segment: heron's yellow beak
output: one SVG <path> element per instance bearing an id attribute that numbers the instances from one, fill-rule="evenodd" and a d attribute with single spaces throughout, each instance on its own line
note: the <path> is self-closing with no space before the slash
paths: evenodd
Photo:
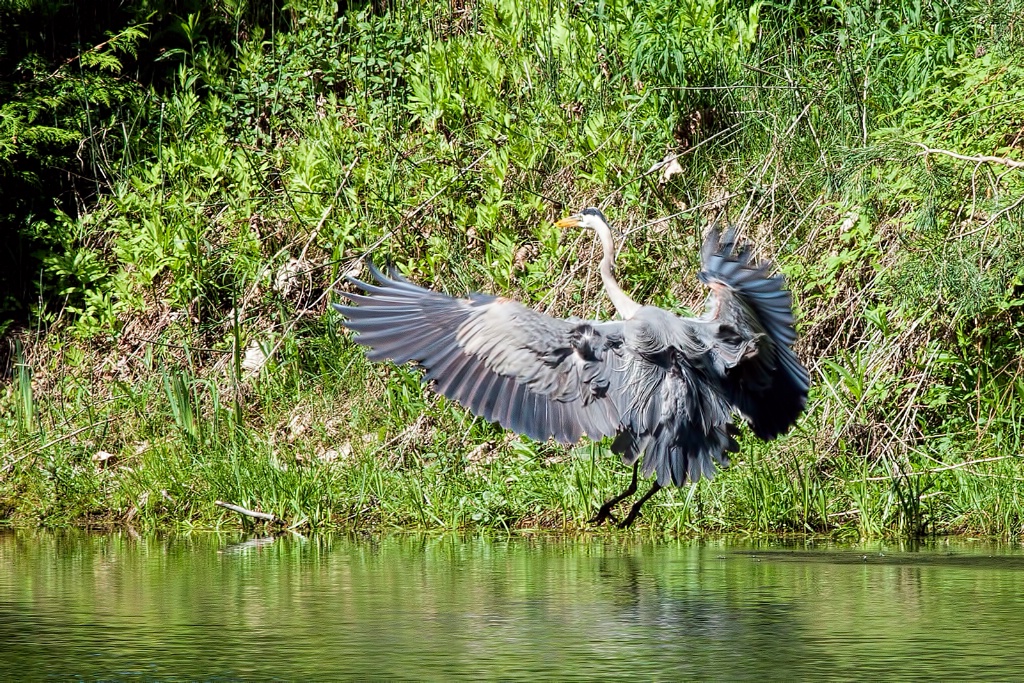
<path id="1" fill-rule="evenodd" d="M 559 228 L 563 228 L 574 227 L 580 225 L 581 221 L 579 215 L 573 215 L 557 221 L 554 225 Z"/>

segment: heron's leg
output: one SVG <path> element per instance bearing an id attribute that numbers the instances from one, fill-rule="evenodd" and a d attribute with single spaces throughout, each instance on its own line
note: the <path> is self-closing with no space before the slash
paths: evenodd
<path id="1" fill-rule="evenodd" d="M 606 519 L 610 518 L 614 521 L 617 521 L 611 511 L 616 505 L 624 499 L 636 493 L 637 486 L 639 461 L 634 464 L 631 483 L 623 493 L 610 499 L 603 504 L 596 515 L 588 523 L 599 525 L 603 523 Z"/>
<path id="2" fill-rule="evenodd" d="M 644 503 L 656 493 L 662 486 L 656 482 L 652 486 L 650 490 L 635 502 L 626 518 L 618 525 L 620 529 L 628 528 L 634 521 Z"/>

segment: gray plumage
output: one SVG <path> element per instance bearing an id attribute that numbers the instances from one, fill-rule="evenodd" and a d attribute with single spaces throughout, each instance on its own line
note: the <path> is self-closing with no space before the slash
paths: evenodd
<path id="1" fill-rule="evenodd" d="M 702 269 L 697 277 L 711 289 L 702 317 L 681 317 L 656 307 L 637 305 L 621 291 L 611 274 L 614 253 L 610 230 L 598 209 L 589 209 L 557 223 L 562 227 L 577 225 L 595 228 L 606 250 L 601 270 L 606 290 L 624 320 L 604 321 L 553 318 L 507 299 L 481 294 L 455 298 L 423 288 L 393 274 L 387 277 L 370 264 L 373 284 L 350 278 L 363 294 L 342 294 L 355 306 L 334 305 L 372 360 L 415 361 L 426 369 L 425 381 L 432 381 L 435 390 L 482 417 L 533 439 L 576 443 L 584 434 L 592 439 L 613 436 L 612 449 L 634 468 L 633 483 L 626 493 L 607 502 L 595 519 L 613 517 L 610 508 L 635 491 L 638 466 L 645 477 L 655 476 L 654 488 L 635 505 L 622 525 L 631 524 L 643 502 L 659 488 L 713 477 L 716 465 L 729 466 L 729 453 L 737 450 L 732 421 L 735 414 L 745 419 L 759 438 L 771 440 L 793 425 L 805 406 L 810 377 L 791 348 L 795 340 L 792 300 L 781 275 L 770 275 L 770 265 L 753 262 L 748 244 L 738 242 L 734 231 L 709 233 L 701 251 Z"/>

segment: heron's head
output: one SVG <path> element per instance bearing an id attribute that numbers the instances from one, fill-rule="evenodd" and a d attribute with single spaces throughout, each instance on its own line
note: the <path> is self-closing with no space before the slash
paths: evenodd
<path id="1" fill-rule="evenodd" d="M 591 229 L 597 231 L 602 228 L 608 229 L 608 224 L 603 214 L 598 208 L 591 207 L 556 222 L 555 226 L 560 228 L 575 227 L 581 227 Z"/>

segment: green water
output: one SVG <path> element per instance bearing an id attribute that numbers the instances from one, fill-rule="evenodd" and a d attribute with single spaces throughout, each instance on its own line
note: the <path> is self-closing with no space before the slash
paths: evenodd
<path id="1" fill-rule="evenodd" d="M 603 539 L 410 537 L 243 539 L 213 534 L 136 538 L 126 535 L 0 533 L 0 674 L 69 678 L 305 678 L 384 677 L 410 679 L 475 678 L 885 678 L 1019 678 L 1024 670 L 1024 552 L 1020 548 L 943 544 L 915 550 L 878 546 L 851 548 L 803 545 L 636 541 Z"/>

